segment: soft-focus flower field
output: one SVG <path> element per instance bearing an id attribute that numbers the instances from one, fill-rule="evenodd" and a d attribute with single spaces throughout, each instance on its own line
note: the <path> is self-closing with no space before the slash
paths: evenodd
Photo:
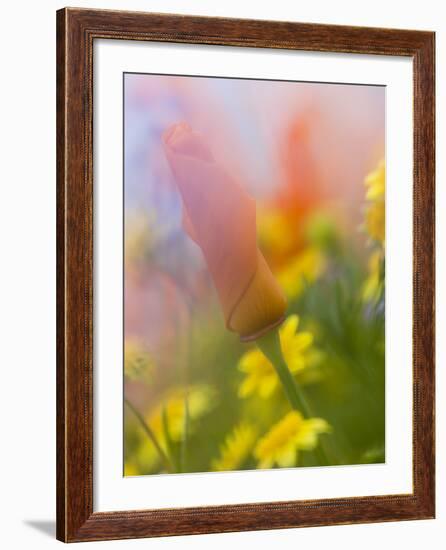
<path id="1" fill-rule="evenodd" d="M 125 170 L 124 187 L 125 209 L 125 384 L 124 425 L 125 475 L 239 470 L 262 468 L 373 463 L 385 461 L 385 351 L 384 286 L 385 236 L 384 91 L 382 87 L 125 74 Z M 260 328 L 265 310 L 257 306 L 258 299 L 280 312 L 286 301 L 285 318 L 278 329 L 283 358 L 308 408 L 296 411 L 287 399 L 286 386 L 263 349 L 243 333 L 243 327 Z M 251 201 L 255 207 L 253 260 L 258 280 L 253 278 L 241 312 L 229 307 L 232 291 L 245 281 L 243 250 L 249 250 L 246 226 Z M 185 219 L 184 198 L 177 185 L 185 169 L 200 173 L 194 220 Z M 195 137 L 192 169 L 177 163 L 172 142 L 172 127 Z M 200 204 L 201 190 L 221 170 L 237 182 L 237 187 Z M 200 238 L 194 232 L 205 221 Z M 276 297 L 275 284 L 285 298 Z M 264 279 L 273 290 L 265 293 Z M 220 228 L 207 235 L 206 227 Z"/>

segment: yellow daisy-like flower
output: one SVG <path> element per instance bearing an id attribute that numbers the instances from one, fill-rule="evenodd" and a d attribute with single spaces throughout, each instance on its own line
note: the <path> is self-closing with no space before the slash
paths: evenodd
<path id="1" fill-rule="evenodd" d="M 253 449 L 257 436 L 256 430 L 250 425 L 245 423 L 241 423 L 227 436 L 224 443 L 220 449 L 220 457 L 212 462 L 212 469 L 215 471 L 225 471 L 234 470 L 241 467 Z"/>
<path id="2" fill-rule="evenodd" d="M 365 178 L 366 194 L 366 198 L 368 202 L 365 213 L 365 226 L 368 233 L 373 239 L 383 245 L 385 241 L 385 165 L 384 160 L 381 160 L 377 168 Z"/>
<path id="3" fill-rule="evenodd" d="M 138 435 L 139 439 L 137 444 L 133 451 L 131 456 L 127 457 L 124 463 L 124 476 L 130 476 L 145 475 L 151 473 L 155 473 L 159 468 L 160 457 L 156 449 L 153 444 L 142 431 L 138 428 Z"/>
<path id="4" fill-rule="evenodd" d="M 362 297 L 365 302 L 377 302 L 381 296 L 384 287 L 383 270 L 383 261 L 384 259 L 382 250 L 374 250 L 369 259 L 368 266 L 368 276 L 363 285 L 362 290 Z"/>
<path id="5" fill-rule="evenodd" d="M 258 461 L 258 468 L 262 469 L 271 468 L 276 464 L 280 467 L 291 467 L 296 465 L 297 461 L 298 451 L 303 450 L 312 450 L 318 445 L 318 435 L 324 433 L 328 433 L 332 430 L 329 425 L 324 419 L 316 418 L 304 419 L 302 415 L 297 411 L 293 410 L 272 427 L 268 433 L 260 439 L 254 450 L 254 455 Z"/>
<path id="6" fill-rule="evenodd" d="M 140 342 L 131 340 L 125 342 L 124 373 L 127 378 L 131 380 L 149 380 L 154 369 L 154 363 L 150 354 L 143 346 Z"/>
<path id="7" fill-rule="evenodd" d="M 212 409 L 215 401 L 215 392 L 210 386 L 204 385 L 195 385 L 195 386 L 176 388 L 168 392 L 166 396 L 154 410 L 149 415 L 147 419 L 148 424 L 155 434 L 162 442 L 164 437 L 163 420 L 163 410 L 165 410 L 170 437 L 175 441 L 181 441 L 184 431 L 184 427 L 186 411 L 186 396 L 187 398 L 187 404 L 188 418 L 192 422 L 200 418 Z M 190 425 L 187 429 L 192 430 L 194 425 Z"/>
<path id="8" fill-rule="evenodd" d="M 323 272 L 325 265 L 325 258 L 322 252 L 317 248 L 313 246 L 309 246 L 293 258 L 287 266 L 278 273 L 277 278 L 282 288 L 288 297 L 292 299 L 297 298 L 302 292 L 307 284 L 313 283 Z"/>
<path id="9" fill-rule="evenodd" d="M 313 347 L 313 334 L 307 331 L 297 332 L 299 321 L 298 315 L 290 315 L 279 329 L 282 351 L 290 371 L 295 375 L 307 367 L 314 367 L 320 360 L 320 352 Z M 240 358 L 238 368 L 247 375 L 239 387 L 239 396 L 243 398 L 258 392 L 261 397 L 266 398 L 270 396 L 280 384 L 278 376 L 274 367 L 261 351 L 257 348 L 252 348 Z"/>

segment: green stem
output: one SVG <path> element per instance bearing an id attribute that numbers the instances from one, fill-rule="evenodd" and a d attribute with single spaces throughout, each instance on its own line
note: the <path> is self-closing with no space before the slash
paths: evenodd
<path id="1" fill-rule="evenodd" d="M 281 347 L 279 334 L 277 330 L 273 330 L 255 341 L 262 352 L 273 365 L 278 375 L 288 399 L 293 409 L 300 411 L 307 417 L 312 417 L 313 415 L 309 405 L 305 398 L 301 389 L 296 383 L 283 357 Z"/>
<path id="2" fill-rule="evenodd" d="M 126 397 L 124 400 L 125 403 L 132 412 L 139 422 L 144 431 L 151 441 L 156 449 L 159 456 L 164 466 L 168 472 L 173 472 L 174 470 L 173 466 L 167 455 L 165 454 L 158 441 L 155 435 L 149 426 L 146 422 L 141 414 Z"/>
<path id="3" fill-rule="evenodd" d="M 314 417 L 311 407 L 305 397 L 304 393 L 293 377 L 284 359 L 281 347 L 279 332 L 276 328 L 255 341 L 262 352 L 273 365 L 278 375 L 285 393 L 292 408 L 302 413 L 307 418 Z M 315 448 L 315 452 L 320 463 L 324 463 L 328 465 L 334 463 L 329 461 L 325 447 L 320 440 L 321 445 Z"/>

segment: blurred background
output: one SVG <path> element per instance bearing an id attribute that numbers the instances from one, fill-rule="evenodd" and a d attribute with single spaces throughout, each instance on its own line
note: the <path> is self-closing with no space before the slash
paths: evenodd
<path id="1" fill-rule="evenodd" d="M 217 162 L 240 181 L 257 203 L 258 244 L 288 300 L 287 334 L 281 334 L 285 356 L 316 417 L 323 420 L 328 428 L 317 433 L 302 423 L 290 467 L 381 462 L 385 461 L 384 344 L 385 173 L 384 166 L 385 88 L 370 86 L 126 74 L 124 83 L 125 215 L 125 475 L 142 475 L 165 472 L 191 472 L 236 470 L 266 467 L 260 457 L 262 448 L 281 445 L 290 408 L 271 365 L 259 356 L 254 344 L 240 344 L 238 336 L 226 330 L 216 293 L 201 252 L 181 226 L 181 200 L 163 151 L 161 135 L 172 124 L 184 121 L 203 136 Z M 322 444 L 326 451 L 322 457 L 317 451 Z M 282 465 L 275 460 L 269 467 Z"/>

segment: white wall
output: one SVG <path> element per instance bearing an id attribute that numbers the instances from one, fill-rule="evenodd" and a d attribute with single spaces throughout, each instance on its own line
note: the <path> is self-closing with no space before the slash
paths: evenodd
<path id="1" fill-rule="evenodd" d="M 49 548 L 57 544 L 52 533 L 55 514 L 55 160 L 55 9 L 65 6 L 64 2 L 22 2 L 2 4 L 2 62 L 0 127 L 2 131 L 0 222 L 1 226 L 1 363 L 3 376 L 0 403 L 2 462 L 0 492 L 1 543 L 4 548 Z M 446 216 L 441 215 L 446 206 L 445 174 L 446 121 L 446 19 L 441 1 L 376 0 L 372 2 L 316 0 L 305 2 L 277 0 L 267 2 L 231 0 L 212 2 L 208 0 L 105 0 L 89 1 L 73 0 L 77 6 L 300 21 L 435 30 L 437 34 L 437 210 L 437 264 L 439 281 L 445 278 Z M 441 332 L 446 324 L 446 293 L 442 284 L 437 290 L 438 374 L 437 434 L 438 501 L 437 520 L 427 521 L 334 527 L 176 538 L 101 543 L 101 548 L 147 547 L 163 549 L 192 548 L 225 548 L 229 545 L 262 548 L 309 548 L 316 550 L 326 548 L 360 549 L 390 548 L 394 544 L 408 550 L 425 546 L 433 549 L 444 547 L 439 538 L 446 535 L 446 437 L 446 376 L 443 371 L 446 357 L 446 344 Z"/>

